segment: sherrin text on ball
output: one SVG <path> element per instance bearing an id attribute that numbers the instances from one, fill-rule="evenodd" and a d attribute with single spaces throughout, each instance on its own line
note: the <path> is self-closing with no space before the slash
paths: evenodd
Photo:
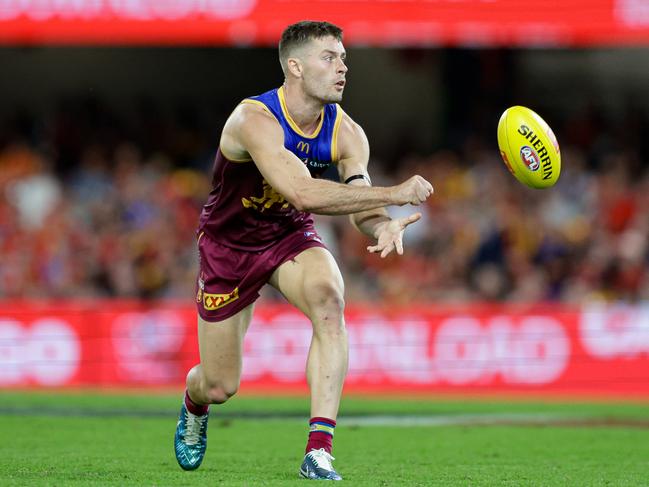
<path id="1" fill-rule="evenodd" d="M 503 160 L 509 171 L 522 183 L 530 187 L 540 189 L 552 186 L 557 182 L 561 169 L 561 155 L 557 140 L 552 130 L 540 116 L 530 109 L 522 106 L 513 106 L 504 111 L 499 121 L 497 133 L 499 149 Z"/>

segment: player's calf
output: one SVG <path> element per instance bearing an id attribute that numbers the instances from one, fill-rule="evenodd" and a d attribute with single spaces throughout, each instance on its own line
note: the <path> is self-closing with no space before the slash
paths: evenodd
<path id="1" fill-rule="evenodd" d="M 222 374 L 209 373 L 202 365 L 197 365 L 190 370 L 187 376 L 187 388 L 192 394 L 192 398 L 205 404 L 223 404 L 238 392 L 240 382 L 239 377 L 223 377 Z"/>
<path id="2" fill-rule="evenodd" d="M 238 392 L 238 385 L 234 386 L 216 385 L 208 388 L 205 394 L 208 404 L 223 404 Z"/>

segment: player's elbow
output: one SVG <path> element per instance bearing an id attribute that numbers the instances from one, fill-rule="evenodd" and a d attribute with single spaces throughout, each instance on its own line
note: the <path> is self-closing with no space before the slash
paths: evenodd
<path id="1" fill-rule="evenodd" d="M 324 204 L 312 190 L 306 189 L 302 189 L 296 192 L 293 206 L 300 211 L 304 212 L 320 214 L 324 214 L 323 212 L 326 208 Z"/>
<path id="2" fill-rule="evenodd" d="M 297 210 L 305 212 L 311 212 L 317 208 L 316 201 L 314 197 L 314 192 L 312 187 L 309 183 L 311 181 L 305 181 L 305 184 L 301 184 L 295 185 L 286 197 L 287 199 Z"/>
<path id="3" fill-rule="evenodd" d="M 302 190 L 295 190 L 291 196 L 287 198 L 292 205 L 299 211 L 305 212 L 309 212 L 312 210 L 310 202 L 308 196 L 307 192 Z"/>

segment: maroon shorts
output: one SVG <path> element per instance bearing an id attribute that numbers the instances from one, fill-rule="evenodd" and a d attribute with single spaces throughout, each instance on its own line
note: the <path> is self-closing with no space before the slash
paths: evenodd
<path id="1" fill-rule="evenodd" d="M 199 258 L 199 270 L 196 293 L 196 302 L 199 315 L 206 321 L 212 322 L 225 320 L 254 302 L 259 296 L 259 291 L 268 281 L 276 269 L 283 263 L 311 247 L 326 247 L 312 227 L 306 227 L 288 235 L 266 250 L 253 252 L 236 249 L 219 244 L 204 233 L 200 234 L 198 242 Z"/>

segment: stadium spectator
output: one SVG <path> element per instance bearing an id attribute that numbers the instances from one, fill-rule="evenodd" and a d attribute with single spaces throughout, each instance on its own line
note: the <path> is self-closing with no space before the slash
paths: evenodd
<path id="1" fill-rule="evenodd" d="M 470 300 L 555 301 L 578 303 L 591 299 L 636 301 L 649 299 L 649 165 L 641 152 L 629 149 L 624 132 L 609 130 L 586 119 L 562 135 L 563 172 L 556 187 L 538 192 L 524 187 L 507 174 L 494 147 L 472 142 L 460 151 L 441 150 L 425 157 L 405 157 L 396 164 L 374 158 L 375 184 L 390 185 L 415 172 L 436 183 L 436 195 L 423 209 L 423 221 L 406 237 L 409 252 L 399 258 L 374 259 L 366 253 L 366 240 L 341 219 L 319 217 L 320 232 L 337 259 L 345 276 L 347 300 L 406 304 L 418 301 L 463 302 Z M 208 187 L 206 173 L 211 163 L 209 129 L 193 122 L 186 127 L 162 118 L 155 124 L 136 109 L 125 123 L 110 115 L 101 104 L 76 105 L 75 117 L 88 123 L 78 128 L 62 115 L 50 116 L 47 130 L 33 130 L 31 138 L 19 133 L 0 142 L 0 298 L 83 298 L 106 297 L 191 299 L 196 262 L 192 233 Z M 278 294 L 267 290 L 262 299 L 280 299 Z"/>

